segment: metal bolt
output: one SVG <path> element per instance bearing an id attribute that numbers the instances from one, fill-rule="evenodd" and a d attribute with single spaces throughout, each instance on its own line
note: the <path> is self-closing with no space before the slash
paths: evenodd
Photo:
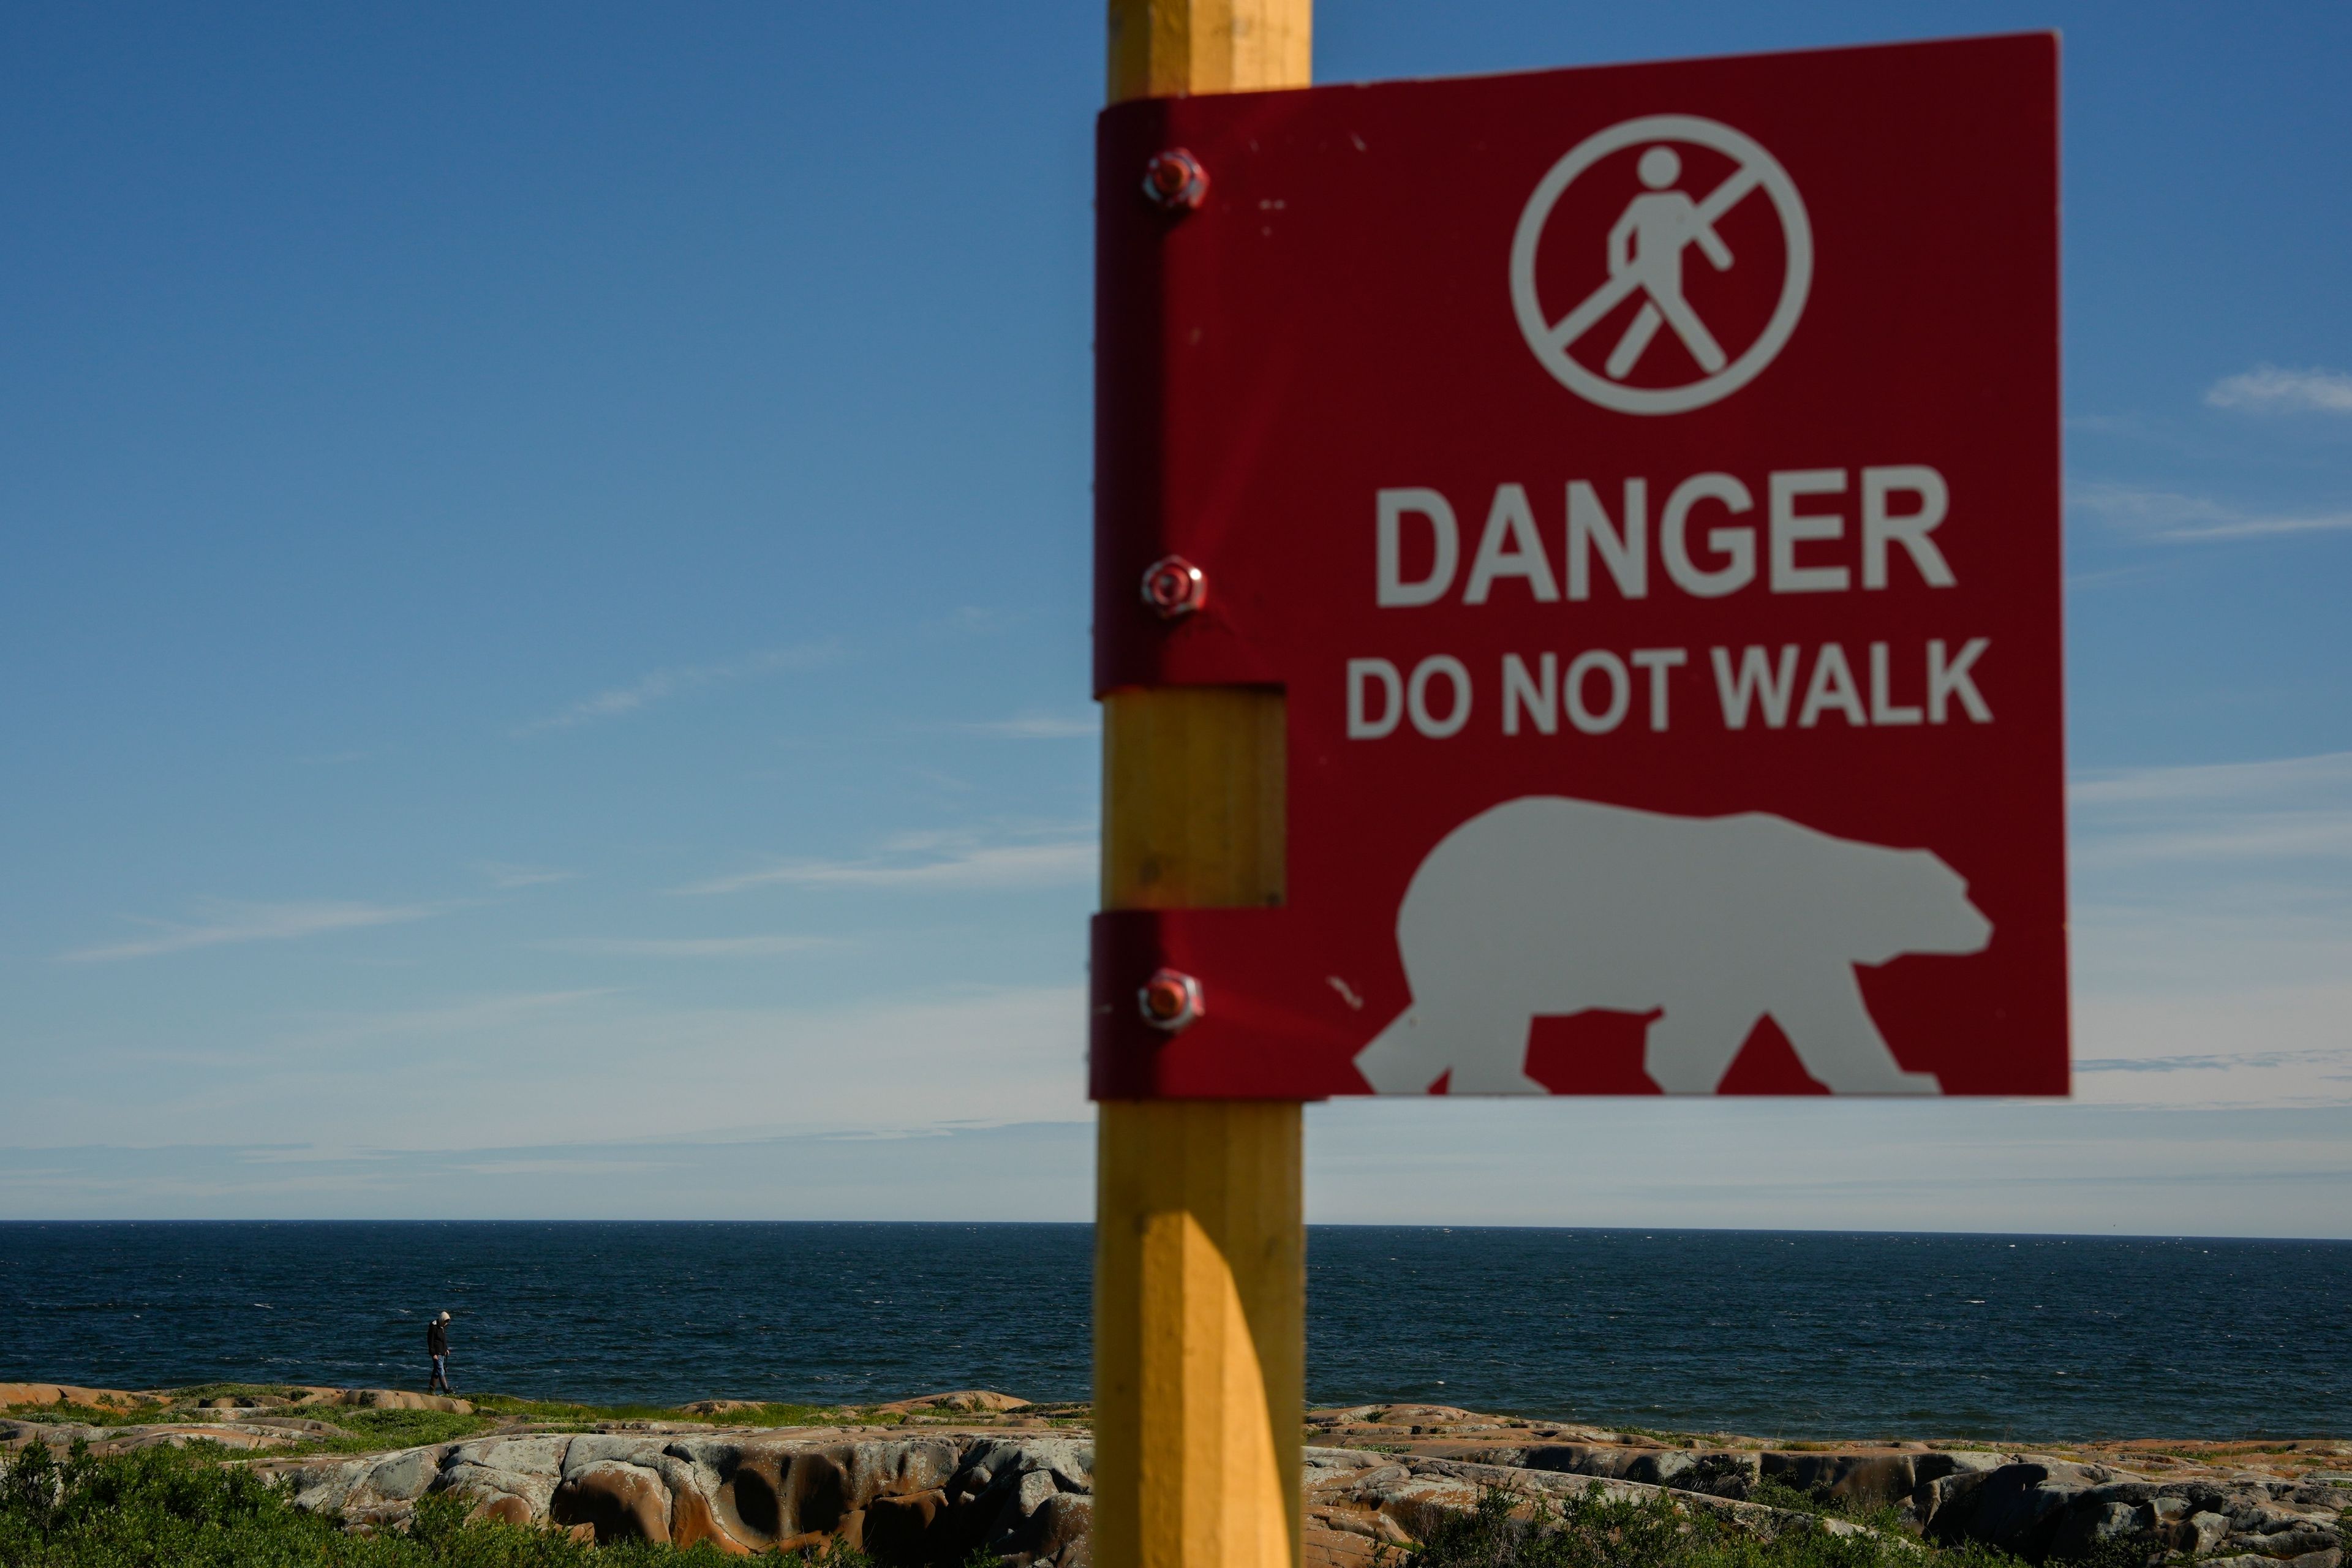
<path id="1" fill-rule="evenodd" d="M 1206 171 L 1188 151 L 1177 147 L 1155 154 L 1147 163 L 1141 190 L 1147 198 L 1162 209 L 1171 211 L 1197 209 L 1204 201 L 1210 181 Z"/>
<path id="2" fill-rule="evenodd" d="M 1206 1009 L 1200 982 L 1191 975 L 1164 967 L 1155 972 L 1139 992 L 1139 1005 L 1143 1019 L 1149 1026 L 1171 1034 L 1181 1031 L 1204 1015 Z"/>
<path id="3" fill-rule="evenodd" d="M 1143 602 L 1163 619 L 1175 619 L 1204 607 L 1208 594 L 1204 572 L 1182 557 L 1171 554 L 1154 563 L 1145 572 L 1140 587 Z"/>

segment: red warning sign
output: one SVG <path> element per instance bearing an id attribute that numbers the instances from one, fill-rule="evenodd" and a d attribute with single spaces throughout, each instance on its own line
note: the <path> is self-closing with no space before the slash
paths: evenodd
<path id="1" fill-rule="evenodd" d="M 1097 689 L 1193 683 L 1282 687 L 1288 714 L 1287 897 L 1277 909 L 1113 911 L 1096 918 L 1091 1074 L 1097 1097 L 1318 1097 L 1358 1092 L 2064 1094 L 2068 1085 L 2060 638 L 2055 39 L 2031 36 L 1473 79 L 1128 102 L 1099 125 Z"/>

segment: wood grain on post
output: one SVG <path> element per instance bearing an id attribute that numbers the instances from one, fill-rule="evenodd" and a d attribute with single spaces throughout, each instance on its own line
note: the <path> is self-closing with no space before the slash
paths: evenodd
<path id="1" fill-rule="evenodd" d="M 1110 100 L 1305 86 L 1310 81 L 1312 0 L 1110 0 L 1108 10 L 1108 96 Z"/>
<path id="2" fill-rule="evenodd" d="M 1095 1305 L 1095 1559 L 1101 1568 L 1297 1568 L 1299 1560 L 1305 1331 L 1301 1106 L 1287 1101 L 1107 1101 L 1099 1106 Z M 1118 690 L 1105 696 L 1102 900 L 1106 908 L 1230 907 L 1280 902 L 1284 895 L 1285 710 L 1281 692 L 1252 689 L 1176 688 Z M 1108 70 L 1110 100 L 1307 85 L 1310 75 L 1311 0 L 1111 0 Z"/>

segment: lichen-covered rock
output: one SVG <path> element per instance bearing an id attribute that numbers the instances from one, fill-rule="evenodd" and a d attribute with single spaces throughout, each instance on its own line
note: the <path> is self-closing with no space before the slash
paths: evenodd
<path id="1" fill-rule="evenodd" d="M 2340 1558 L 2320 1561 L 2339 1549 L 2336 1490 L 2255 1474 L 2164 1481 L 2129 1476 L 2108 1468 L 2028 1458 L 1986 1470 L 1958 1474 L 1924 1488 L 1917 1511 L 1930 1537 L 1945 1543 L 1979 1541 L 2034 1563 L 2079 1556 L 2102 1541 L 2140 1536 L 2162 1550 L 2275 1565 L 2314 1559 L 2304 1568 L 2337 1568 Z"/>
<path id="2" fill-rule="evenodd" d="M 1092 1496 L 1058 1491 L 1044 1500 L 1015 1536 L 1015 1549 L 1028 1553 L 1033 1561 L 1057 1563 L 1062 1568 L 1091 1568 Z"/>
<path id="3" fill-rule="evenodd" d="M 12 1452 L 36 1440 L 60 1451 L 78 1440 L 88 1444 L 94 1453 L 109 1456 L 154 1447 L 182 1447 L 203 1442 L 241 1453 L 289 1447 L 300 1442 L 311 1423 L 169 1422 L 116 1426 L 0 1418 L 0 1452 Z"/>
<path id="4" fill-rule="evenodd" d="M 372 1468 L 362 1484 L 381 1500 L 390 1501 L 411 1501 L 425 1492 L 428 1485 L 440 1474 L 441 1448 L 414 1448 L 398 1453 Z"/>
<path id="5" fill-rule="evenodd" d="M 1012 1395 L 991 1390 L 959 1390 L 917 1396 L 876 1406 L 879 1411 L 902 1414 L 928 1413 L 992 1414 L 1027 1408 L 1031 1402 Z"/>
<path id="6" fill-rule="evenodd" d="M 849 1544 L 890 1568 L 955 1568 L 982 1549 L 1028 1568 L 1087 1568 L 1092 1515 L 1093 1446 L 1080 1432 L 733 1432 L 635 1422 L 625 1430 L 489 1437 L 282 1468 L 299 1506 L 381 1528 L 397 1526 L 425 1494 L 471 1497 L 477 1516 L 570 1531 L 586 1539 L 707 1542 L 727 1555 Z M 1641 1501 L 1664 1496 L 1765 1537 L 1801 1528 L 1851 1534 L 1863 1527 L 1744 1500 L 1763 1477 L 1835 1499 L 1903 1504 L 1910 1521 L 1940 1542 L 1980 1541 L 2035 1563 L 2129 1538 L 2235 1568 L 2344 1568 L 2336 1518 L 2352 1496 L 2332 1473 L 2297 1478 L 2168 1462 L 2168 1479 L 2057 1457 L 1908 1447 L 1826 1451 L 1607 1442 L 1593 1438 L 1485 1448 L 1432 1439 L 1450 1454 L 1311 1447 L 1303 1453 L 1307 1559 L 1321 1568 L 1370 1568 L 1377 1548 L 1423 1537 L 1443 1515 L 1473 1506 L 1488 1486 L 1564 1500 L 1597 1485 L 1610 1497 Z"/>
<path id="7" fill-rule="evenodd" d="M 774 1435 L 684 1436 L 672 1434 L 599 1433 L 516 1436 L 418 1447 L 358 1460 L 323 1460 L 304 1466 L 290 1477 L 297 1506 L 383 1527 L 399 1524 L 418 1497 L 439 1491 L 471 1497 L 478 1516 L 572 1530 L 602 1542 L 635 1539 L 687 1545 L 704 1541 L 729 1555 L 843 1544 L 866 1550 L 894 1568 L 951 1568 L 982 1546 L 1045 1568 L 1084 1568 L 1091 1514 L 1091 1446 L 1068 1437 L 885 1438 L 826 1442 Z"/>

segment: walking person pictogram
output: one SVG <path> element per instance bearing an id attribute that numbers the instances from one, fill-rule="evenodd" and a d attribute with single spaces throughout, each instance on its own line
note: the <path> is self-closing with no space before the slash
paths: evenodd
<path id="1" fill-rule="evenodd" d="M 1555 378 L 1591 402 L 1629 414 L 1667 414 L 1702 406 L 1733 392 L 1760 371 L 1785 342 L 1801 311 L 1811 276 L 1811 234 L 1801 201 L 1785 170 L 1756 142 L 1729 127 L 1694 116 L 1659 115 L 1624 121 L 1586 139 L 1552 168 L 1529 199 L 1515 237 L 1510 265 L 1514 308 L 1529 346 Z M 1685 293 L 1685 266 L 1694 247 L 1717 272 L 1729 270 L 1738 258 L 1717 227 L 1718 220 L 1759 189 L 1769 201 L 1782 236 L 1782 285 L 1770 318 L 1751 343 L 1729 353 Z M 1639 148 L 1636 172 L 1643 189 L 1629 201 L 1604 237 L 1589 227 L 1563 237 L 1585 256 L 1606 260 L 1607 278 L 1564 316 L 1552 320 L 1538 295 L 1535 258 L 1555 206 L 1567 188 L 1605 157 Z M 1663 329 L 1671 329 L 1701 374 L 1680 385 L 1642 386 L 1627 383 Z M 1673 142 L 1706 147 L 1732 161 L 1735 169 L 1702 197 L 1681 188 L 1685 163 Z M 1636 295 L 1641 302 L 1598 371 L 1576 357 L 1574 347 Z"/>
<path id="2" fill-rule="evenodd" d="M 1674 187 L 1681 174 L 1681 158 L 1669 147 L 1660 143 L 1643 153 L 1637 173 L 1647 192 L 1633 198 L 1609 235 L 1609 268 L 1612 281 L 1631 276 L 1648 297 L 1605 363 L 1611 378 L 1622 381 L 1632 371 L 1663 323 L 1671 325 L 1698 364 L 1712 375 L 1727 363 L 1724 352 L 1682 293 L 1683 254 L 1695 242 L 1717 271 L 1727 270 L 1734 261 L 1731 251 L 1713 227 L 1710 216 L 1685 193 Z M 1709 202 L 1717 214 L 1731 204 Z"/>

